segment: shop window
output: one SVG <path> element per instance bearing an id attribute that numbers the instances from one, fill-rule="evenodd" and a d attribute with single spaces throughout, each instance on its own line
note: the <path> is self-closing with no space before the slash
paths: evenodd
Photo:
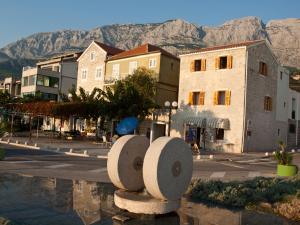
<path id="1" fill-rule="evenodd" d="M 224 140 L 224 129 L 221 129 L 217 128 L 216 131 L 216 140 Z"/>

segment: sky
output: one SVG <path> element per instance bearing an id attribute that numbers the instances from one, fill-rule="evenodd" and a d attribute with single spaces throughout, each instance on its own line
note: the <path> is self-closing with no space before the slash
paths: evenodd
<path id="1" fill-rule="evenodd" d="M 162 22 L 171 19 L 179 18 L 198 25 L 217 26 L 229 20 L 249 16 L 255 16 L 259 17 L 266 23 L 270 20 L 274 19 L 293 18 L 300 18 L 300 0 L 205 0 L 105 0 L 11 0 L 0 0 L 0 48 L 7 44 L 28 36 L 34 33 L 41 32 L 55 31 L 64 29 L 83 30 L 87 30 L 104 25 L 108 25 L 117 23 L 121 24 L 136 23 L 149 23 Z"/>

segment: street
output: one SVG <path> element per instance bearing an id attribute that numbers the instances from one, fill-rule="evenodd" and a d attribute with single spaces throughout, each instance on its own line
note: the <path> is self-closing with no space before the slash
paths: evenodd
<path id="1" fill-rule="evenodd" d="M 91 157 L 82 157 L 70 156 L 58 153 L 36 150 L 32 150 L 6 145 L 0 145 L 0 146 L 6 150 L 6 156 L 5 160 L 0 162 L 0 171 L 3 173 L 15 173 L 30 176 L 36 176 L 51 177 L 67 179 L 80 179 L 92 181 L 110 182 L 107 174 L 106 163 L 106 159 L 99 159 Z M 259 159 L 255 160 L 251 159 L 238 160 L 194 160 L 194 165 L 193 178 L 231 180 L 239 180 L 250 179 L 259 176 L 271 177 L 276 175 L 276 162 L 268 158 L 264 159 Z M 294 156 L 294 161 L 299 164 L 300 159 L 299 154 Z"/>

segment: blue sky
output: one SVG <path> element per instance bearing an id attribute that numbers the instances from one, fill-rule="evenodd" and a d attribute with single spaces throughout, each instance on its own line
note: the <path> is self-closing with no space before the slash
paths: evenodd
<path id="1" fill-rule="evenodd" d="M 180 18 L 193 23 L 201 25 L 208 25 L 212 26 L 219 25 L 228 20 L 248 16 L 259 16 L 265 23 L 271 19 L 292 18 L 300 18 L 300 0 L 205 0 L 120 0 L 47 0 L 1 0 L 0 5 L 0 48 L 7 44 L 37 32 L 54 31 L 64 29 L 82 29 L 87 30 L 104 25 L 118 23 L 138 23 L 161 22 L 170 19 Z"/>

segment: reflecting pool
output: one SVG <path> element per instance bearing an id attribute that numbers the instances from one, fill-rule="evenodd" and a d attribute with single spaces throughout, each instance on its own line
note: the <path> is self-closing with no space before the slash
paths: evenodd
<path id="1" fill-rule="evenodd" d="M 115 189 L 111 183 L 105 183 L 93 182 L 82 180 L 67 180 L 52 178 L 23 176 L 11 174 L 0 174 L 0 225 L 5 224 L 11 220 L 11 224 L 22 225 L 58 225 L 63 224 L 74 225 L 91 224 L 100 225 L 122 224 L 119 220 L 115 220 L 116 216 L 122 216 L 129 219 L 122 223 L 128 225 L 188 225 L 249 225 L 260 224 L 277 225 L 300 224 L 271 214 L 265 214 L 248 211 L 233 210 L 191 202 L 184 200 L 182 202 L 182 206 L 177 212 L 162 216 L 146 216 L 129 214 L 119 209 L 114 205 L 113 198 L 113 194 Z"/>

